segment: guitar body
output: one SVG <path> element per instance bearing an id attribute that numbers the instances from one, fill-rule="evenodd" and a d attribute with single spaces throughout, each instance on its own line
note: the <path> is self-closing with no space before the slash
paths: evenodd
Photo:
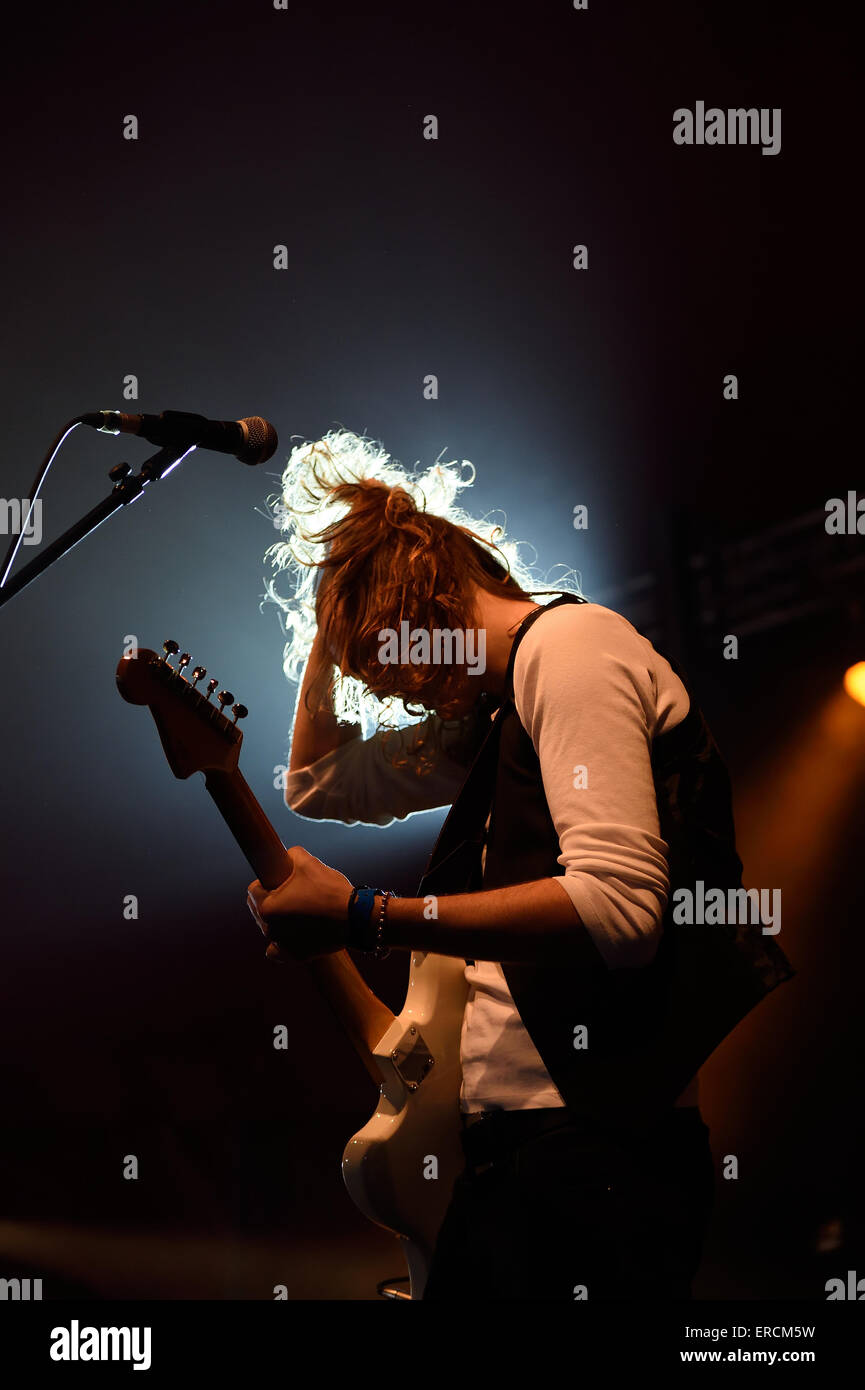
<path id="1" fill-rule="evenodd" d="M 348 1143 L 343 1154 L 342 1171 L 347 1190 L 360 1211 L 375 1223 L 394 1233 L 401 1241 L 409 1273 L 412 1301 L 422 1298 L 434 1246 L 457 1178 L 465 1163 L 460 1141 L 460 1035 L 467 988 L 464 960 L 430 953 L 413 953 L 405 1005 L 372 1052 L 383 1078 L 378 1107 L 369 1122 Z"/>

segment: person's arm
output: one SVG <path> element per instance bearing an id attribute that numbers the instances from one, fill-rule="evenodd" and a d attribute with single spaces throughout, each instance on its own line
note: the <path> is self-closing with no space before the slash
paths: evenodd
<path id="1" fill-rule="evenodd" d="M 341 725 L 330 707 L 309 714 L 306 696 L 327 658 L 317 635 L 306 666 L 297 702 L 288 770 L 284 780 L 284 800 L 291 811 L 306 819 L 337 821 L 349 825 L 360 823 L 385 827 L 409 815 L 450 805 L 465 776 L 474 748 L 476 726 L 473 716 L 445 723 L 432 713 L 425 719 L 399 729 L 381 728 L 365 739 L 359 724 Z M 418 745 L 425 742 L 431 764 L 421 772 L 418 763 Z"/>
<path id="2" fill-rule="evenodd" d="M 388 902 L 386 942 L 395 947 L 484 960 L 577 963 L 607 968 L 647 965 L 657 948 L 669 884 L 665 842 L 660 838 L 650 755 L 655 703 L 649 663 L 657 664 L 657 653 L 618 615 L 606 610 L 561 609 L 543 617 L 525 638 L 514 669 L 517 710 L 538 754 L 550 813 L 560 840 L 562 875 L 499 889 L 430 899 L 396 899 Z M 345 919 L 350 886 L 342 875 L 308 856 L 298 874 L 270 895 L 252 894 L 262 915 L 294 918 L 283 949 L 298 956 L 335 949 L 345 941 Z M 576 765 L 588 768 L 585 787 L 573 776 Z"/>
<path id="3" fill-rule="evenodd" d="M 358 737 L 361 732 L 360 724 L 340 725 L 332 709 L 320 708 L 313 717 L 307 706 L 307 696 L 313 681 L 325 666 L 333 666 L 324 649 L 320 631 L 317 630 L 306 666 L 297 702 L 291 742 L 289 769 L 290 774 L 308 766 L 333 750 Z M 288 782 L 286 778 L 286 801 L 288 798 Z"/>
<path id="4" fill-rule="evenodd" d="M 424 898 L 398 898 L 388 902 L 386 944 L 397 949 L 428 951 L 443 955 L 506 963 L 526 962 L 540 965 L 583 966 L 606 969 L 604 962 L 558 878 L 545 878 L 517 885 L 474 893 L 437 897 L 435 904 L 437 918 L 429 921 L 429 905 Z M 381 900 L 377 896 L 375 910 L 379 910 Z"/>
<path id="5" fill-rule="evenodd" d="M 572 964 L 607 968 L 557 879 L 548 878 L 500 889 L 435 898 L 432 920 L 430 898 L 390 898 L 387 909 L 387 945 L 408 951 L 429 951 L 449 956 L 502 961 Z M 283 956 L 306 959 L 340 950 L 345 946 L 348 932 L 347 913 L 352 886 L 346 877 L 296 845 L 289 850 L 294 866 L 291 877 L 270 894 L 256 881 L 248 887 L 248 906 L 263 932 L 272 931 L 280 942 L 272 941 L 266 954 L 275 960 Z M 378 914 L 382 899 L 376 895 L 374 910 Z"/>
<path id="6" fill-rule="evenodd" d="M 669 885 L 665 843 L 660 836 L 650 748 L 657 715 L 656 675 L 664 661 L 621 615 L 597 605 L 560 607 L 540 619 L 523 639 L 514 667 L 514 699 L 518 715 L 537 753 L 550 815 L 559 838 L 561 875 L 507 888 L 437 900 L 438 920 L 425 921 L 423 901 L 397 900 L 389 903 L 387 941 L 394 945 L 501 962 L 533 961 L 539 964 L 598 964 L 602 969 L 648 965 L 657 950 Z M 687 712 L 687 694 L 682 687 L 678 716 Z"/>

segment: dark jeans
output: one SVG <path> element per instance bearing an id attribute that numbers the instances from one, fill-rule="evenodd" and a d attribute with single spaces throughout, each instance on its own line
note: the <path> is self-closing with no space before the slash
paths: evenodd
<path id="1" fill-rule="evenodd" d="M 714 1198 L 714 1167 L 706 1126 L 697 1107 L 674 1108 L 640 1139 L 599 1132 L 573 1119 L 569 1110 L 497 1111 L 462 1131 L 467 1167 L 456 1183 L 434 1253 L 424 1299 L 647 1300 L 689 1299 Z"/>

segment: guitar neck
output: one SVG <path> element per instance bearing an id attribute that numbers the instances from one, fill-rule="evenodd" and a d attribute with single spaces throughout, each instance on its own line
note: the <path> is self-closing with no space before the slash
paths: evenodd
<path id="1" fill-rule="evenodd" d="M 394 1019 L 394 1015 L 366 984 L 346 950 L 309 959 L 306 964 L 319 990 L 328 1003 L 376 1085 L 381 1085 L 381 1074 L 371 1053 Z M 257 878 L 268 891 L 276 888 L 292 873 L 291 857 L 237 767 L 229 772 L 209 771 L 205 776 L 206 787 Z"/>

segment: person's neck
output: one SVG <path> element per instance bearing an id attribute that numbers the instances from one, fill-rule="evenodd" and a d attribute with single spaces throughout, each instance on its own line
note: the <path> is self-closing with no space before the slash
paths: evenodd
<path id="1" fill-rule="evenodd" d="M 528 614 L 541 606 L 531 599 L 505 598 L 478 587 L 474 599 L 478 625 L 485 630 L 486 653 L 486 668 L 481 680 L 481 688 L 492 694 L 500 695 L 503 691 L 513 641 L 519 625 Z"/>

